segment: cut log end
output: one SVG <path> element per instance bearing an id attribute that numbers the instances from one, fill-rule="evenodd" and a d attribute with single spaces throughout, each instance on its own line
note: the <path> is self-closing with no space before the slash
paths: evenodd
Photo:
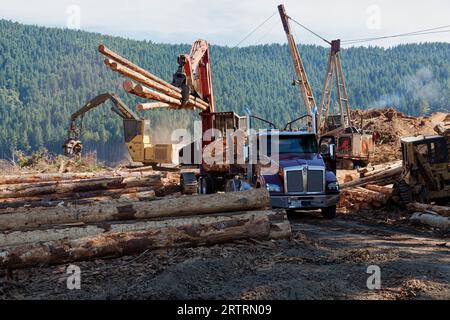
<path id="1" fill-rule="evenodd" d="M 129 80 L 125 80 L 123 83 L 123 87 L 125 91 L 129 93 L 135 90 L 136 85 L 133 81 Z"/>

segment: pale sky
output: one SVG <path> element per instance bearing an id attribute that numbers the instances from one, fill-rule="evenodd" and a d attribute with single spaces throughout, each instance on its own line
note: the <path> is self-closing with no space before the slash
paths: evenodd
<path id="1" fill-rule="evenodd" d="M 450 24 L 450 0 L 444 0 L 305 0 L 177 0 L 120 0 L 42 0 L 38 1 L 24 0 L 0 0 L 0 18 L 11 20 L 23 23 L 54 27 L 67 27 L 142 40 L 149 40 L 160 43 L 191 43 L 198 38 L 204 38 L 213 44 L 234 46 L 263 21 L 277 11 L 277 4 L 284 3 L 288 14 L 329 40 L 338 38 L 345 39 L 363 38 L 403 33 L 442 26 Z M 277 13 L 267 23 L 240 45 L 243 46 L 276 42 L 285 43 L 285 36 Z M 369 42 L 363 45 L 391 46 L 401 43 L 432 41 L 441 41 L 450 42 L 450 32 Z M 293 25 L 297 42 L 308 44 L 325 44 L 299 27 Z"/>

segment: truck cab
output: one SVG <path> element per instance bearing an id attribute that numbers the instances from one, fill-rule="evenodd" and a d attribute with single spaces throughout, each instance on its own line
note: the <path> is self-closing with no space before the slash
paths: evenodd
<path id="1" fill-rule="evenodd" d="M 327 140 L 318 141 L 316 134 L 306 131 L 279 131 L 275 133 L 269 131 L 265 134 L 268 142 L 267 154 L 273 163 L 270 169 L 262 167 L 257 170 L 257 186 L 267 188 L 270 193 L 272 207 L 293 210 L 299 209 L 304 210 L 321 209 L 325 218 L 333 218 L 336 214 L 336 206 L 339 200 L 339 186 L 333 165 L 334 157 L 334 145 Z M 275 154 L 271 149 L 275 144 L 277 150 Z M 273 164 L 279 169 L 274 173 Z"/>

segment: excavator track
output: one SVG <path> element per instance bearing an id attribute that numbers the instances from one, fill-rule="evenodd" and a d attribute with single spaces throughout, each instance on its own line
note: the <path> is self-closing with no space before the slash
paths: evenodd
<path id="1" fill-rule="evenodd" d="M 409 203 L 413 202 L 412 193 L 410 187 L 403 178 L 402 180 L 401 179 L 397 184 L 397 188 L 396 188 L 402 204 L 405 205 Z"/>

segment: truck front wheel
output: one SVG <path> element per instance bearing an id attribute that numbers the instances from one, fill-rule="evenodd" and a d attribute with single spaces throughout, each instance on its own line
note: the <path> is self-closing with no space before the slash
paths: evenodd
<path id="1" fill-rule="evenodd" d="M 324 208 L 321 209 L 323 217 L 326 219 L 332 219 L 336 217 L 336 206 L 333 206 Z"/>

